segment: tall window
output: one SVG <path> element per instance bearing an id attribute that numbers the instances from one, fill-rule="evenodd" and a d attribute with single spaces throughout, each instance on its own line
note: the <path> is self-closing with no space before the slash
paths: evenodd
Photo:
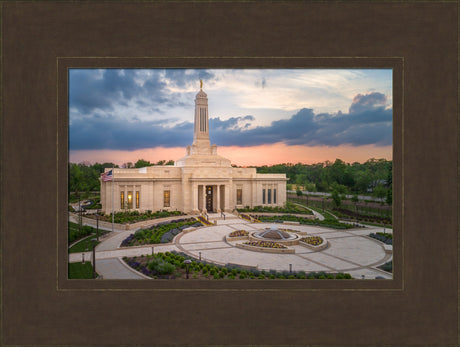
<path id="1" fill-rule="evenodd" d="M 136 191 L 136 208 L 139 208 L 140 204 L 140 192 L 138 191 Z"/>
<path id="2" fill-rule="evenodd" d="M 164 207 L 170 207 L 170 192 L 169 190 L 165 190 L 164 193 Z"/>
<path id="3" fill-rule="evenodd" d="M 277 203 L 276 198 L 277 198 L 276 195 L 277 190 L 276 187 L 273 191 L 273 203 L 276 204 Z"/>
<path id="4" fill-rule="evenodd" d="M 128 209 L 132 209 L 133 207 L 133 193 L 132 191 L 128 191 Z"/>
<path id="5" fill-rule="evenodd" d="M 120 206 L 123 210 L 124 206 L 124 191 L 121 191 L 120 196 Z"/>
<path id="6" fill-rule="evenodd" d="M 200 131 L 205 132 L 206 130 L 206 108 L 200 108 Z"/>
<path id="7" fill-rule="evenodd" d="M 263 197 L 262 195 L 263 200 L 263 204 L 267 203 L 266 202 L 266 193 L 265 195 L 266 191 L 267 190 L 263 189 L 263 195 L 262 193 Z"/>
<path id="8" fill-rule="evenodd" d="M 242 205 L 242 189 L 237 189 L 236 196 L 237 194 L 237 205 Z"/>
<path id="9" fill-rule="evenodd" d="M 268 204 L 271 204 L 271 189 L 268 189 Z"/>

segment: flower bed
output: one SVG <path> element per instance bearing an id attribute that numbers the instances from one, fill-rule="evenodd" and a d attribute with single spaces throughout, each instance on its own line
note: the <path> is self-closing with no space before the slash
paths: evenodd
<path id="1" fill-rule="evenodd" d="M 327 240 L 325 238 L 318 236 L 305 236 L 307 237 L 302 237 L 299 244 L 303 246 L 316 251 L 321 250 L 327 248 L 328 244 Z"/>
<path id="2" fill-rule="evenodd" d="M 199 216 L 195 218 L 205 226 L 209 226 L 214 225 L 214 224 L 205 219 L 203 216 Z"/>
<path id="3" fill-rule="evenodd" d="M 242 213 L 240 213 L 241 218 L 247 221 L 252 222 L 251 217 L 249 215 Z"/>
<path id="4" fill-rule="evenodd" d="M 273 248 L 287 248 L 287 247 L 276 242 L 270 241 L 247 241 L 249 242 L 244 242 L 245 245 L 256 246 L 254 247 Z"/>
<path id="5" fill-rule="evenodd" d="M 317 246 L 323 243 L 323 239 L 321 237 L 315 236 L 311 236 L 309 237 L 305 237 L 300 240 L 302 242 L 306 243 L 310 245 Z"/>
<path id="6" fill-rule="evenodd" d="M 237 237 L 248 236 L 249 234 L 250 233 L 244 230 L 238 230 L 236 231 L 231 232 L 228 236 L 231 237 Z"/>

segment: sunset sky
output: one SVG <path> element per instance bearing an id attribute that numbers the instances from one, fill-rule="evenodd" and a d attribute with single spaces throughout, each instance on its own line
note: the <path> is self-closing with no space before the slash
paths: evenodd
<path id="1" fill-rule="evenodd" d="M 185 147 L 193 142 L 194 99 L 199 89 L 201 79 L 209 100 L 209 128 L 211 143 L 218 145 L 218 154 L 228 158 L 236 165 L 254 166 L 284 163 L 316 163 L 339 158 L 347 162 L 363 162 L 371 158 L 392 159 L 392 69 L 277 69 L 271 70 L 243 69 L 70 69 L 69 74 L 69 161 L 75 163 L 84 162 L 113 162 L 118 165 L 143 159 L 153 162 L 161 160 L 177 160 L 185 155 Z"/>

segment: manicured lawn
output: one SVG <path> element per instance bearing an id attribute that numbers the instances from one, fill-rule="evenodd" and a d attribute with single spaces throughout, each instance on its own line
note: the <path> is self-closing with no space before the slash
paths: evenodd
<path id="1" fill-rule="evenodd" d="M 253 208 L 248 208 L 238 209 L 238 212 L 258 212 L 263 213 L 261 212 L 276 213 L 281 213 L 302 214 L 311 215 L 312 213 L 311 211 L 303 206 L 296 205 L 291 202 L 287 201 L 285 207 L 281 207 L 277 206 L 276 207 L 266 206 L 256 206 Z"/>
<path id="2" fill-rule="evenodd" d="M 76 253 L 88 251 L 92 251 L 91 239 L 96 237 L 95 233 L 91 235 L 83 239 L 74 245 L 70 248 L 69 249 L 69 253 Z M 95 241 L 96 245 L 100 243 L 100 240 L 99 242 Z"/>
<path id="3" fill-rule="evenodd" d="M 80 262 L 76 263 L 69 263 L 68 266 L 68 273 L 69 279 L 91 279 L 93 278 L 92 269 L 92 264 L 89 262 L 85 262 L 85 264 L 84 265 Z M 98 276 L 97 272 L 96 274 L 96 278 Z"/>

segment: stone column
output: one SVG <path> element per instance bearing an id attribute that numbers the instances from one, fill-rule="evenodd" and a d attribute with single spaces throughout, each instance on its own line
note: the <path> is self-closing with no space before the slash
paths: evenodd
<path id="1" fill-rule="evenodd" d="M 230 210 L 232 209 L 230 205 L 230 185 L 226 184 L 225 186 L 224 184 L 224 210 Z"/>
<path id="2" fill-rule="evenodd" d="M 192 199 L 193 203 L 192 204 L 193 210 L 194 212 L 198 211 L 198 185 L 195 183 L 193 183 L 193 187 L 192 188 L 193 192 L 192 195 Z"/>
<path id="3" fill-rule="evenodd" d="M 206 186 L 207 185 L 203 184 L 203 192 L 202 205 L 202 209 L 205 210 L 206 210 Z"/>
<path id="4" fill-rule="evenodd" d="M 217 195 L 216 204 L 216 208 L 217 212 L 220 212 L 221 211 L 220 200 L 220 185 L 216 185 L 216 190 L 215 194 Z"/>

